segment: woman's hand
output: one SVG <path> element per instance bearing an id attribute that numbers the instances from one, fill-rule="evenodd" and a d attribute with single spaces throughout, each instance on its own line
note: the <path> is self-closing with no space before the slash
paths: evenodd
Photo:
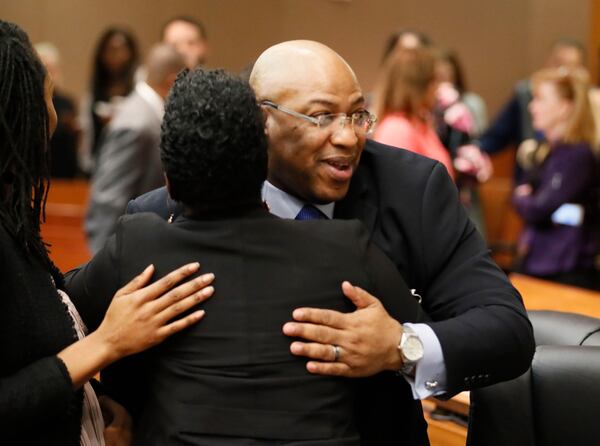
<path id="1" fill-rule="evenodd" d="M 209 285 L 215 277 L 211 274 L 206 274 L 172 288 L 178 283 L 188 276 L 198 271 L 200 264 L 194 263 L 178 269 L 149 286 L 143 287 L 151 279 L 154 269 L 152 265 L 117 292 L 101 324 L 95 333 L 113 354 L 115 360 L 147 349 L 160 343 L 170 336 L 199 321 L 204 315 L 204 310 L 198 310 L 184 317 L 174 320 L 173 319 L 210 297 L 215 289 Z"/>
<path id="2" fill-rule="evenodd" d="M 472 144 L 462 146 L 457 149 L 457 155 L 454 161 L 454 166 L 457 171 L 474 177 L 481 183 L 485 182 L 493 175 L 493 167 L 488 155 L 477 146 Z"/>
<path id="3" fill-rule="evenodd" d="M 117 292 L 102 322 L 96 331 L 65 349 L 57 355 L 64 363 L 69 371 L 74 388 L 79 388 L 98 372 L 111 363 L 125 356 L 139 352 L 158 344 L 170 336 L 199 321 L 204 315 L 204 310 L 198 310 L 178 319 L 175 318 L 210 297 L 214 291 L 213 286 L 208 286 L 214 279 L 214 274 L 205 274 L 175 287 L 182 280 L 198 271 L 200 264 L 194 263 L 183 266 L 150 285 L 144 287 L 150 280 L 155 269 L 151 264 L 139 275 Z"/>
<path id="4" fill-rule="evenodd" d="M 529 184 L 522 184 L 518 186 L 517 186 L 514 191 L 514 195 L 517 197 L 521 197 L 528 196 L 532 194 L 533 190 L 532 186 Z"/>

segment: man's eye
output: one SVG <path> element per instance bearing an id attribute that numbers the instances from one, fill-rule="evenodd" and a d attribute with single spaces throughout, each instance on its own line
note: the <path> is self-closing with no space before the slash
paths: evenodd
<path id="1" fill-rule="evenodd" d="M 352 114 L 354 120 L 357 124 L 361 124 L 365 123 L 369 118 L 370 120 L 370 115 L 368 111 L 364 110 L 359 111 L 355 112 Z"/>
<path id="2" fill-rule="evenodd" d="M 336 115 L 328 114 L 326 114 L 322 113 L 324 114 L 319 114 L 315 116 L 318 121 L 319 121 L 319 125 L 324 126 L 330 125 L 333 121 L 334 120 Z"/>

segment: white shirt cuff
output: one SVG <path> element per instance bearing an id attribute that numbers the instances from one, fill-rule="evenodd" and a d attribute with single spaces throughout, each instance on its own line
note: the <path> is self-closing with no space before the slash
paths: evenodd
<path id="1" fill-rule="evenodd" d="M 446 367 L 440 342 L 431 327 L 425 324 L 415 324 L 407 323 L 406 326 L 412 328 L 419 337 L 423 345 L 424 354 L 422 359 L 418 362 L 414 379 L 404 376 L 411 387 L 414 399 L 424 399 L 430 396 L 439 395 L 446 392 Z"/>

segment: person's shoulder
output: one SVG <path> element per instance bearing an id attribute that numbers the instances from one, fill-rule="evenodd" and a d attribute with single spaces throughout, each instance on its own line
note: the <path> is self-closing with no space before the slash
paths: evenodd
<path id="1" fill-rule="evenodd" d="M 337 257 L 347 255 L 352 256 L 359 252 L 364 251 L 368 243 L 370 237 L 367 229 L 362 222 L 356 219 L 333 219 L 300 221 L 287 219 L 279 219 L 270 224 L 276 225 L 277 230 L 273 232 L 277 238 L 281 236 L 300 241 L 305 250 L 313 247 L 318 246 L 322 255 L 333 255 Z M 281 230 L 286 227 L 288 230 Z"/>
<path id="2" fill-rule="evenodd" d="M 351 193 L 349 200 L 364 200 L 379 208 L 393 209 L 404 214 L 412 212 L 420 212 L 425 197 L 434 198 L 440 193 L 455 190 L 455 186 L 444 165 L 437 161 L 409 151 L 395 148 L 371 141 L 366 144 L 359 167 L 351 184 Z"/>
<path id="3" fill-rule="evenodd" d="M 142 97 L 138 92 L 134 90 L 118 105 L 117 112 L 110 122 L 109 129 L 116 131 L 124 129 L 132 129 L 142 130 L 148 127 L 149 125 L 154 126 L 158 120 L 150 105 Z"/>
<path id="4" fill-rule="evenodd" d="M 362 233 L 365 229 L 364 225 L 357 219 L 321 219 L 305 220 L 285 219 L 274 216 L 275 217 L 260 222 L 261 225 L 268 224 L 276 237 L 286 232 L 289 237 L 291 234 L 301 240 L 316 239 L 345 239 L 350 233 L 354 238 L 354 235 Z"/>
<path id="5" fill-rule="evenodd" d="M 169 223 L 153 212 L 140 212 L 133 214 L 126 214 L 120 217 L 117 226 L 116 232 L 120 232 L 122 234 L 127 234 L 128 237 L 145 234 L 149 232 L 155 234 L 156 238 L 160 238 L 160 232 L 169 229 Z"/>
<path id="6" fill-rule="evenodd" d="M 329 234 L 333 234 L 337 237 L 342 237 L 348 234 L 359 234 L 365 229 L 363 224 L 359 220 L 355 219 L 343 220 L 345 219 L 325 219 L 321 220 L 309 220 L 300 222 L 296 220 L 281 220 L 289 223 L 299 230 L 309 233 Z"/>
<path id="7" fill-rule="evenodd" d="M 592 162 L 595 160 L 595 155 L 592 146 L 588 143 L 582 142 L 577 143 L 564 143 L 559 145 L 554 151 L 556 158 L 575 158 Z"/>
<path id="8" fill-rule="evenodd" d="M 377 175 L 394 175 L 400 177 L 400 175 L 405 174 L 410 178 L 425 174 L 427 172 L 431 172 L 439 162 L 411 151 L 405 149 L 394 147 L 377 142 L 373 140 L 367 140 L 361 159 L 360 165 L 377 170 Z"/>
<path id="9" fill-rule="evenodd" d="M 143 212 L 154 212 L 164 219 L 168 218 L 170 213 L 174 213 L 177 206 L 177 204 L 170 199 L 167 189 L 164 185 L 163 187 L 150 191 L 132 200 L 128 203 L 126 213 L 129 214 L 133 214 Z"/>

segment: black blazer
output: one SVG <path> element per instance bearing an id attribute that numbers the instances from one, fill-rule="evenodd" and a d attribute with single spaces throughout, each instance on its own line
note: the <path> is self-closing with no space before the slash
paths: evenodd
<path id="1" fill-rule="evenodd" d="M 336 204 L 334 217 L 343 219 L 358 218 L 366 225 L 375 244 L 386 253 L 400 271 L 409 287 L 415 289 L 423 298 L 423 307 L 434 322 L 429 323 L 441 343 L 447 370 L 448 395 L 520 376 L 529 367 L 535 347 L 532 328 L 518 292 L 492 260 L 484 241 L 471 222 L 459 201 L 456 189 L 443 165 L 423 156 L 368 140 L 346 197 Z M 166 219 L 181 212 L 180 206 L 169 198 L 165 187 L 141 196 L 129 203 L 127 212 L 154 212 Z"/>
<path id="2" fill-rule="evenodd" d="M 405 150 L 391 147 L 369 140 L 365 146 L 359 166 L 353 178 L 347 196 L 336 204 L 334 217 L 342 219 L 357 218 L 368 228 L 373 242 L 390 257 L 410 288 L 415 288 L 423 299 L 422 306 L 434 322 L 429 323 L 441 343 L 447 374 L 447 398 L 459 392 L 513 378 L 525 372 L 530 365 L 534 350 L 533 332 L 520 296 L 491 258 L 488 249 L 458 200 L 457 191 L 444 166 L 437 162 Z M 406 415 L 390 419 L 391 434 L 401 432 L 403 444 L 423 444 L 424 423 L 414 421 L 420 418 L 420 406 L 408 395 L 395 406 Z M 182 209 L 169 198 L 165 187 L 132 200 L 128 206 L 128 213 L 151 211 L 165 218 L 180 213 Z"/>
<path id="3" fill-rule="evenodd" d="M 75 446 L 80 444 L 80 436 L 82 405 L 82 392 L 73 390 L 69 374 L 64 364 L 56 354 L 77 340 L 72 321 L 56 290 L 51 272 L 30 254 L 26 253 L 0 224 L 0 430 L 0 444 Z M 55 275 L 54 279 L 59 283 L 62 279 Z"/>
<path id="4" fill-rule="evenodd" d="M 367 227 L 374 243 L 386 253 L 403 275 L 407 284 L 421 295 L 423 308 L 434 322 L 429 323 L 441 343 L 447 374 L 448 396 L 466 390 L 513 378 L 525 372 L 530 366 L 535 347 L 533 332 L 519 293 L 490 257 L 488 248 L 459 201 L 456 187 L 442 164 L 411 152 L 367 141 L 358 169 L 352 180 L 349 194 L 335 206 L 335 218 L 359 218 Z"/>
<path id="5" fill-rule="evenodd" d="M 305 369 L 306 360 L 289 354 L 289 339 L 280 332 L 294 309 L 300 306 L 324 307 L 346 312 L 354 310 L 349 300 L 343 297 L 340 287 L 343 280 L 349 280 L 379 296 L 390 313 L 401 321 L 422 321 L 423 313 L 393 265 L 379 250 L 368 242 L 368 234 L 358 221 L 308 221 L 282 220 L 257 207 L 236 218 L 197 220 L 179 217 L 171 225 L 151 213 L 124 217 L 119 224 L 115 236 L 89 264 L 68 276 L 68 288 L 72 295 L 105 307 L 116 290 L 151 262 L 156 266 L 157 278 L 186 262 L 201 261 L 203 272 L 215 272 L 216 294 L 203 305 L 207 313 L 201 322 L 149 352 L 122 362 L 103 373 L 103 380 L 132 411 L 137 421 L 136 443 L 142 445 L 186 444 L 211 445 L 253 444 L 326 445 L 360 445 L 354 411 L 356 394 L 362 399 L 360 405 L 373 416 L 383 404 L 384 395 L 372 394 L 374 383 L 362 388 L 360 380 L 311 375 Z M 398 386 L 394 397 L 388 389 L 390 407 L 410 393 L 409 385 L 392 375 Z M 94 308 L 82 316 L 92 328 L 101 321 L 93 318 L 104 308 Z M 381 434 L 373 424 L 364 434 L 365 438 Z M 378 380 L 391 379 L 383 374 Z"/>

